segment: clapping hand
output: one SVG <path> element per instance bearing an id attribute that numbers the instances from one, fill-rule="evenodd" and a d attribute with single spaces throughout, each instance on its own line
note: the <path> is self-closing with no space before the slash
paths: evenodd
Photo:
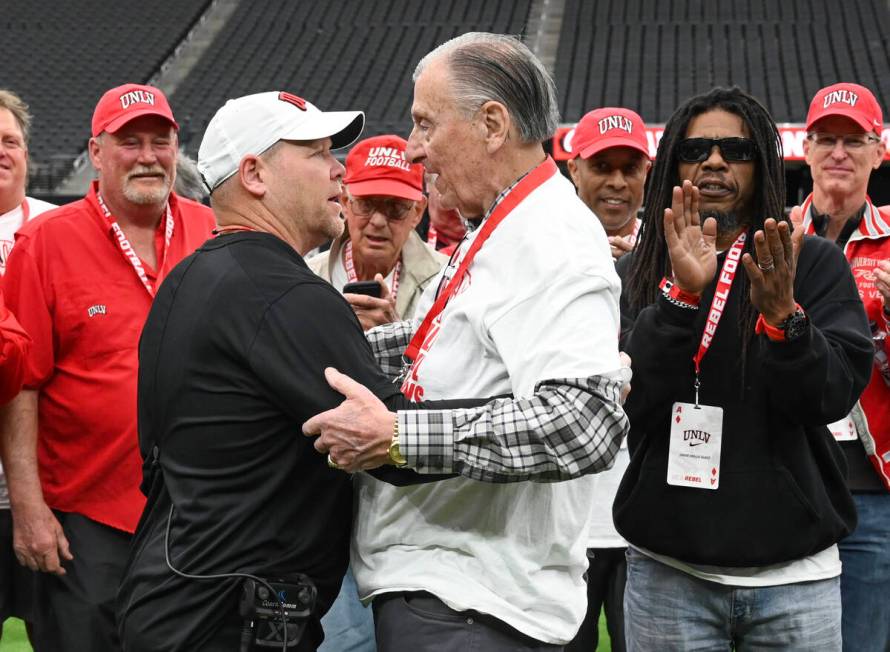
<path id="1" fill-rule="evenodd" d="M 751 303 L 769 325 L 778 326 L 796 310 L 796 304 L 794 298 L 793 286 L 797 261 L 803 241 L 803 229 L 800 223 L 799 206 L 792 210 L 791 222 L 795 225 L 793 232 L 788 222 L 777 223 L 775 219 L 769 218 L 765 221 L 763 230 L 758 230 L 754 235 L 754 246 L 757 262 L 748 252 L 741 258 L 751 285 Z"/>
<path id="2" fill-rule="evenodd" d="M 699 296 L 715 276 L 717 263 L 716 248 L 717 225 L 715 218 L 709 218 L 701 225 L 699 211 L 699 189 L 686 179 L 681 187 L 674 186 L 671 207 L 664 210 L 664 230 L 675 283 L 682 291 Z"/>

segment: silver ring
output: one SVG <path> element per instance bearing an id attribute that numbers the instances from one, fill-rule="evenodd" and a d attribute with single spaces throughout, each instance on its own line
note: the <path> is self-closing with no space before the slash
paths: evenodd
<path id="1" fill-rule="evenodd" d="M 774 269 L 775 269 L 774 259 L 769 259 L 769 261 L 768 265 L 763 265 L 759 260 L 757 264 L 761 271 L 770 271 Z"/>
<path id="2" fill-rule="evenodd" d="M 330 453 L 328 454 L 327 455 L 327 463 L 330 468 L 339 470 L 341 468 L 333 459 Z"/>

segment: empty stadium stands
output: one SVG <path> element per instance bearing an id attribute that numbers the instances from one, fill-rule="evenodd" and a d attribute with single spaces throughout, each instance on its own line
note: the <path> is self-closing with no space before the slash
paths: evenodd
<path id="1" fill-rule="evenodd" d="M 181 140 L 191 154 L 196 154 L 205 126 L 217 108 L 229 98 L 265 90 L 285 89 L 305 97 L 323 109 L 362 108 L 366 113 L 366 135 L 393 132 L 406 136 L 410 129 L 411 75 L 418 60 L 435 46 L 459 34 L 472 30 L 522 34 L 528 18 L 530 0 L 449 0 L 441 2 L 422 2 L 415 0 L 345 0 L 334 4 L 290 0 L 265 0 L 261 2 L 243 2 L 170 101 L 183 126 Z"/>
<path id="2" fill-rule="evenodd" d="M 69 170 L 73 160 L 84 150 L 88 139 L 92 112 L 101 94 L 114 85 L 129 82 L 146 82 L 188 32 L 211 0 L 153 0 L 149 2 L 111 2 L 107 0 L 69 0 L 49 3 L 32 0 L 3 0 L 0 16 L 0 87 L 15 90 L 30 105 L 34 120 L 30 152 L 32 159 L 32 186 L 45 187 Z"/>
<path id="3" fill-rule="evenodd" d="M 566 0 L 555 73 L 563 119 L 574 122 L 592 107 L 618 105 L 635 108 L 647 122 L 664 122 L 683 99 L 718 85 L 740 85 L 763 101 L 778 122 L 803 122 L 809 99 L 819 88 L 838 81 L 856 81 L 872 89 L 884 108 L 890 100 L 890 51 L 890 8 L 882 0 L 782 0 L 751 0 Z"/>
<path id="4" fill-rule="evenodd" d="M 4 0 L 0 20 L 0 87 L 18 91 L 31 106 L 35 118 L 32 145 L 32 188 L 45 193 L 70 169 L 72 160 L 86 147 L 91 113 L 99 94 L 116 83 L 150 80 L 207 10 L 224 2 L 238 4 L 196 61 L 169 98 L 182 127 L 181 141 L 194 156 L 209 118 L 229 97 L 281 88 L 305 96 L 324 109 L 361 108 L 367 112 L 367 135 L 390 132 L 406 135 L 410 128 L 411 74 L 420 57 L 441 42 L 471 29 L 524 35 L 531 12 L 543 17 L 539 0 L 342 0 L 336 4 L 303 0 L 157 0 L 141 3 L 77 0 L 50 3 L 33 0 Z M 804 117 L 808 98 L 820 87 L 838 80 L 855 80 L 873 89 L 884 108 L 890 107 L 890 7 L 885 0 L 570 0 L 564 1 L 555 70 L 563 121 L 573 122 L 591 107 L 617 104 L 637 109 L 647 122 L 663 122 L 685 97 L 720 84 L 738 84 L 762 98 L 778 121 L 800 122 Z"/>

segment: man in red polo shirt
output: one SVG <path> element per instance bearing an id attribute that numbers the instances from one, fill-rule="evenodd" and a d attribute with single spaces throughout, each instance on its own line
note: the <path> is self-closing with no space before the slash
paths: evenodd
<path id="1" fill-rule="evenodd" d="M 128 546 L 145 502 L 138 485 L 141 472 L 136 426 L 137 343 L 156 290 L 170 270 L 210 236 L 214 221 L 211 210 L 172 193 L 177 157 L 177 124 L 161 90 L 131 83 L 108 91 L 95 106 L 88 154 L 99 175 L 84 199 L 51 211 L 20 228 L 3 284 L 7 302 L 35 343 L 25 369 L 24 388 L 5 411 L 3 429 L 4 457 L 14 521 L 14 549 L 21 564 L 40 571 L 35 602 L 43 607 L 34 624 L 34 646 L 43 650 L 85 649 L 106 651 L 120 649 L 114 621 L 114 601 Z"/>
<path id="2" fill-rule="evenodd" d="M 890 603 L 887 598 L 890 587 L 890 373 L 887 361 L 890 350 L 887 337 L 890 324 L 890 289 L 887 284 L 887 262 L 890 257 L 890 211 L 877 208 L 867 195 L 870 174 L 882 164 L 886 148 L 882 141 L 883 113 L 871 90 L 854 83 L 838 83 L 819 90 L 811 101 L 806 122 L 808 135 L 803 147 L 813 180 L 813 193 L 803 202 L 801 216 L 805 232 L 827 238 L 841 248 L 850 264 L 875 340 L 875 355 L 870 381 L 851 414 L 828 426 L 847 458 L 847 483 L 857 508 L 858 523 L 853 533 L 840 542 L 843 650 L 890 650 Z"/>

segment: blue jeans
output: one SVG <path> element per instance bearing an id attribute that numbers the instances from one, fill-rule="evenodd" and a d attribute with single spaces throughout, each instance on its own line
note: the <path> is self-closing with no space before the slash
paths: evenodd
<path id="1" fill-rule="evenodd" d="M 358 597 L 357 588 L 351 567 L 344 577 L 340 592 L 331 608 L 321 620 L 325 638 L 317 652 L 376 652 L 374 623 L 371 609 L 363 606 Z"/>
<path id="2" fill-rule="evenodd" d="M 841 611 L 839 578 L 785 585 L 750 588 L 735 587 L 704 581 L 656 561 L 628 547 L 625 598 L 625 635 L 628 652 L 672 651 L 676 652 L 779 649 L 784 650 L 817 650 L 821 652 L 838 652 L 841 648 Z"/>
<path id="3" fill-rule="evenodd" d="M 884 652 L 890 649 L 890 493 L 873 494 L 857 493 L 852 495 L 858 511 L 858 525 L 855 531 L 839 544 L 843 572 L 841 578 L 841 592 L 843 608 L 843 639 L 845 652 Z"/>

